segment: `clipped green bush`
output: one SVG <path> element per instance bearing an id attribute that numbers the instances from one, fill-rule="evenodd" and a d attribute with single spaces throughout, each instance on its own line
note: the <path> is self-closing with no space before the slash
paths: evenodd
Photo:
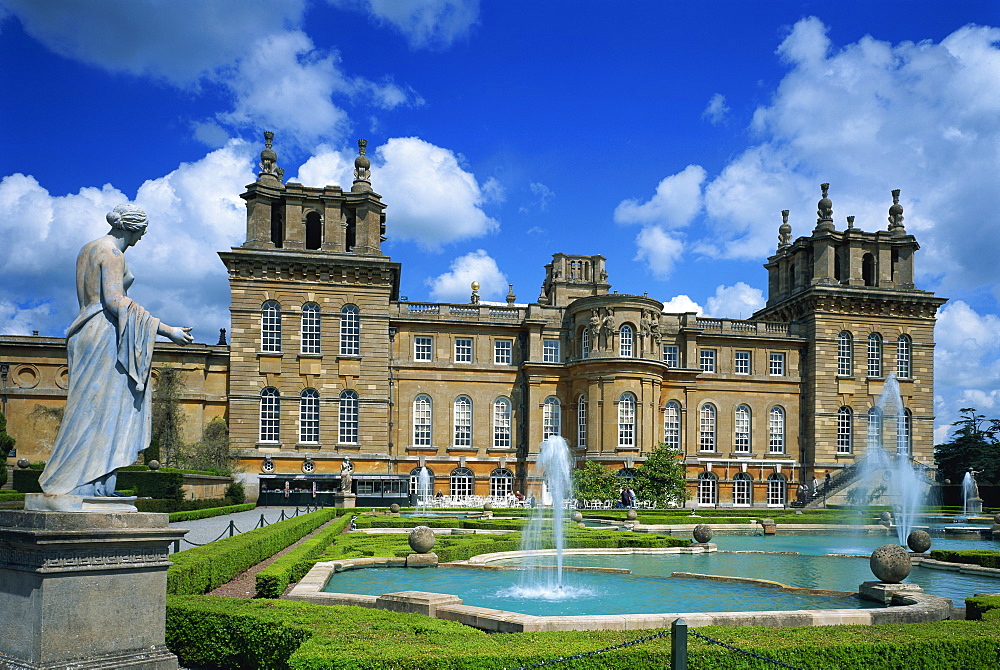
<path id="1" fill-rule="evenodd" d="M 980 550 L 936 550 L 932 549 L 930 553 L 933 560 L 947 562 L 978 565 L 983 567 L 996 568 L 1000 568 L 1000 551 Z"/>
<path id="2" fill-rule="evenodd" d="M 337 515 L 337 510 L 325 509 L 296 517 L 264 527 L 173 554 L 167 574 L 167 594 L 203 594 L 229 581 L 239 573 L 263 561 L 311 532 Z"/>
<path id="3" fill-rule="evenodd" d="M 326 528 L 285 555 L 278 558 L 270 565 L 256 574 L 256 598 L 279 598 L 290 583 L 300 580 L 310 570 L 324 550 L 337 535 L 341 534 L 350 522 L 352 510 L 338 510 L 346 513 Z"/>
<path id="4" fill-rule="evenodd" d="M 42 491 L 38 481 L 41 474 L 42 470 L 33 468 L 27 469 L 22 469 L 18 468 L 11 472 L 13 489 L 21 493 L 41 493 Z"/>
<path id="5" fill-rule="evenodd" d="M 1000 593 L 997 594 L 979 595 L 972 597 L 966 598 L 966 618 L 969 620 L 980 620 L 986 618 L 986 613 L 991 613 L 993 617 L 1000 616 Z"/>
<path id="6" fill-rule="evenodd" d="M 185 664 L 224 669 L 288 668 L 292 670 L 371 670 L 389 668 L 396 670 L 502 670 L 564 657 L 555 668 L 581 670 L 616 668 L 659 670 L 670 667 L 670 636 L 581 658 L 570 658 L 647 636 L 656 631 L 578 631 L 490 634 L 452 622 L 422 616 L 346 606 L 325 606 L 302 602 L 170 596 L 167 602 L 167 645 Z M 996 668 L 996 650 L 1000 632 L 1000 619 L 991 621 L 958 621 L 870 626 L 833 626 L 790 628 L 742 627 L 708 627 L 696 629 L 702 635 L 792 666 L 814 670 L 896 670 L 900 668 Z M 699 670 L 745 670 L 777 667 L 690 636 L 688 651 L 689 668 Z"/>
<path id="7" fill-rule="evenodd" d="M 184 476 L 181 472 L 170 472 L 141 470 L 119 469 L 117 479 L 117 489 L 135 489 L 140 497 L 167 500 L 183 500 L 184 494 L 182 489 Z"/>
<path id="8" fill-rule="evenodd" d="M 169 519 L 171 523 L 177 522 L 190 521 L 253 510 L 257 505 L 254 503 L 245 503 L 247 504 L 220 506 L 176 512 L 170 514 Z"/>

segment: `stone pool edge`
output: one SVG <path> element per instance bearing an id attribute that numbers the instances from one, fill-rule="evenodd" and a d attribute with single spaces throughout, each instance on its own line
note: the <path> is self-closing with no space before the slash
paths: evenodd
<path id="1" fill-rule="evenodd" d="M 458 622 L 489 632 L 512 632 L 590 630 L 637 630 L 667 628 L 679 617 L 693 627 L 716 625 L 729 626 L 814 626 L 848 624 L 867 625 L 937 621 L 949 619 L 952 613 L 952 599 L 921 593 L 907 593 L 894 596 L 891 607 L 884 609 L 785 610 L 705 613 L 695 612 L 569 616 L 539 616 L 466 605 L 457 595 L 415 591 L 387 593 L 380 596 L 323 592 L 323 588 L 334 572 L 370 567 L 406 567 L 406 558 L 372 558 L 346 559 L 318 563 L 282 598 L 328 605 L 352 605 L 398 612 L 415 613 Z M 715 545 L 694 545 L 686 547 L 599 550 L 589 549 L 568 550 L 575 554 L 692 553 L 715 551 Z M 484 565 L 486 561 L 521 555 L 525 552 L 503 552 L 478 556 L 454 564 L 469 567 Z"/>

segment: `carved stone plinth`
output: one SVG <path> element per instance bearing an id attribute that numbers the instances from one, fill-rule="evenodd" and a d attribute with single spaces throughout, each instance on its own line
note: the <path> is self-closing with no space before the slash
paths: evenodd
<path id="1" fill-rule="evenodd" d="M 350 493 L 333 493 L 334 507 L 340 509 L 352 509 L 356 507 L 356 494 Z"/>
<path id="2" fill-rule="evenodd" d="M 887 605 L 891 605 L 894 597 L 898 596 L 902 596 L 922 593 L 922 588 L 916 584 L 904 583 L 890 583 L 874 581 L 870 581 L 861 583 L 858 593 L 861 599 L 877 602 Z"/>
<path id="3" fill-rule="evenodd" d="M 167 514 L 131 513 L 0 511 L 0 610 L 3 614 L 4 631 L 0 638 L 0 670 L 53 670 L 71 667 L 75 670 L 177 670 L 177 659 L 165 646 L 165 607 L 168 546 L 187 531 L 169 528 Z"/>

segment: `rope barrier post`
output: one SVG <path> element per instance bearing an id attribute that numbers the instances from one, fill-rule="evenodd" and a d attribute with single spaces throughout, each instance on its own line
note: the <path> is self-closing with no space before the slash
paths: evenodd
<path id="1" fill-rule="evenodd" d="M 671 670 L 687 670 L 687 640 L 688 626 L 682 618 L 678 618 L 673 623 L 671 627 Z"/>
<path id="2" fill-rule="evenodd" d="M 231 519 L 229 523 L 229 537 L 233 537 L 235 534 L 235 528 L 234 521 Z"/>
<path id="3" fill-rule="evenodd" d="M 285 512 L 283 507 L 280 511 L 281 512 L 280 516 L 279 521 L 281 521 L 285 520 Z"/>
<path id="4" fill-rule="evenodd" d="M 264 528 L 266 525 L 265 515 L 262 513 L 260 517 L 259 526 L 260 528 Z"/>

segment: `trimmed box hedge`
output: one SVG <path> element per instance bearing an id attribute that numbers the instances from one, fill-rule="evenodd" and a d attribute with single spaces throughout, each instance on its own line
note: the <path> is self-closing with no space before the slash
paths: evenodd
<path id="1" fill-rule="evenodd" d="M 333 522 L 326 528 L 285 555 L 276 559 L 272 564 L 256 574 L 256 598 L 279 598 L 290 583 L 296 582 L 308 573 L 324 550 L 337 535 L 341 534 L 350 522 L 352 510 L 338 510 L 343 513 L 339 519 Z"/>
<path id="2" fill-rule="evenodd" d="M 930 553 L 933 560 L 947 562 L 978 565 L 983 567 L 994 568 L 1000 568 L 1000 551 L 982 550 L 936 550 L 932 549 Z"/>
<path id="3" fill-rule="evenodd" d="M 336 516 L 338 509 L 323 509 L 217 541 L 173 554 L 171 558 L 173 564 L 167 570 L 167 594 L 203 594 L 229 581 L 239 573 L 265 560 L 303 537 Z"/>
<path id="4" fill-rule="evenodd" d="M 324 606 L 305 602 L 168 596 L 166 642 L 183 664 L 223 669 L 287 668 L 291 670 L 426 670 L 498 670 L 565 657 L 555 668 L 589 670 L 616 668 L 647 670 L 670 668 L 670 636 L 582 658 L 567 658 L 648 636 L 655 631 L 581 631 L 490 634 L 456 623 L 422 616 L 347 606 Z M 996 668 L 1000 620 L 990 621 L 960 621 L 870 626 L 833 626 L 790 628 L 738 627 L 708 627 L 695 629 L 702 635 L 789 665 L 812 670 L 896 670 L 900 668 Z M 700 670 L 746 670 L 777 667 L 691 636 L 688 649 L 689 668 Z"/>
<path id="5" fill-rule="evenodd" d="M 981 620 L 987 618 L 996 618 L 1000 617 L 1000 593 L 994 594 L 978 595 L 970 598 L 966 598 L 966 618 L 969 620 Z M 986 617 L 988 612 L 992 617 Z"/>
<path id="6" fill-rule="evenodd" d="M 247 503 L 238 505 L 227 505 L 182 511 L 170 513 L 169 518 L 170 523 L 197 520 L 252 510 L 256 507 L 256 503 Z M 221 501 L 212 501 L 218 503 Z"/>

